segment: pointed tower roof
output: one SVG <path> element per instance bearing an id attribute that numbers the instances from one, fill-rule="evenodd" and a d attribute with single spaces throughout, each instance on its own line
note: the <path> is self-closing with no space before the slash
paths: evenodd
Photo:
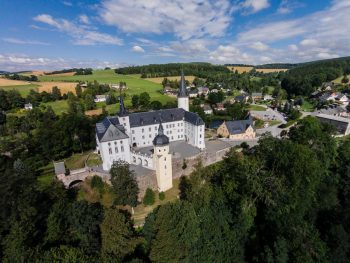
<path id="1" fill-rule="evenodd" d="M 128 112 L 125 107 L 123 98 L 124 97 L 120 96 L 120 104 L 119 111 L 118 115 L 120 116 L 124 116 L 128 114 Z"/>
<path id="2" fill-rule="evenodd" d="M 187 92 L 185 80 L 183 70 L 181 70 L 181 77 L 179 90 L 178 95 L 178 97 L 188 97 Z"/>
<path id="3" fill-rule="evenodd" d="M 159 126 L 158 131 L 158 135 L 154 138 L 153 142 L 154 146 L 158 146 L 167 145 L 169 144 L 169 139 L 164 133 L 164 131 L 161 120 Z"/>

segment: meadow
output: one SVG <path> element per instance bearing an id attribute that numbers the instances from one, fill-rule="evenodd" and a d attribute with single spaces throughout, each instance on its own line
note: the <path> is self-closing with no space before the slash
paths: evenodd
<path id="1" fill-rule="evenodd" d="M 6 91 L 13 90 L 17 90 L 19 92 L 22 97 L 26 97 L 32 89 L 38 91 L 38 89 L 39 85 L 33 84 L 26 84 L 24 85 L 16 85 L 4 86 L 0 86 L 0 89 L 2 89 Z"/>
<path id="2" fill-rule="evenodd" d="M 228 66 L 227 68 L 231 70 L 232 71 L 238 71 L 238 73 L 242 73 L 246 72 L 247 73 L 254 69 L 254 68 L 255 67 L 247 66 Z M 266 73 L 283 72 L 287 71 L 289 69 L 271 69 L 255 68 L 256 71 L 259 72 Z"/>
<path id="3" fill-rule="evenodd" d="M 146 78 L 145 80 L 153 82 L 159 84 L 161 84 L 165 77 L 159 77 L 157 78 Z M 180 76 L 169 76 L 171 77 L 166 77 L 168 80 L 173 81 L 175 80 L 179 81 L 180 80 Z M 192 82 L 194 80 L 195 76 L 185 76 L 185 79 L 190 82 Z"/>

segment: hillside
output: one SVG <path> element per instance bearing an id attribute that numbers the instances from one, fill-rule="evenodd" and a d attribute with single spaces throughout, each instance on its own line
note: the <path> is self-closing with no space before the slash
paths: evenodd
<path id="1" fill-rule="evenodd" d="M 226 73 L 230 72 L 228 68 L 222 65 L 215 65 L 208 63 L 204 63 L 194 62 L 192 63 L 176 63 L 158 64 L 154 64 L 139 66 L 135 66 L 119 68 L 114 71 L 119 74 L 141 74 L 141 78 L 154 78 L 158 77 L 179 76 L 182 69 L 186 75 L 192 75 L 201 78 L 205 78 L 211 74 Z"/>
<path id="2" fill-rule="evenodd" d="M 286 72 L 281 79 L 281 86 L 291 95 L 310 95 L 317 87 L 321 86 L 322 82 L 332 81 L 340 77 L 344 74 L 350 74 L 350 57 L 343 57 L 341 58 L 323 60 L 304 63 L 300 64 L 296 67 Z"/>

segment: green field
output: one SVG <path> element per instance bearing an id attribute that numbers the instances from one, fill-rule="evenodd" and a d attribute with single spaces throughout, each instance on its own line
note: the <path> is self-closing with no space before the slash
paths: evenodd
<path id="1" fill-rule="evenodd" d="M 252 104 L 248 106 L 248 110 L 257 111 L 266 111 L 266 107 L 265 107 L 258 105 Z"/>
<path id="2" fill-rule="evenodd" d="M 342 76 L 338 78 L 333 81 L 335 84 L 343 84 L 343 85 L 345 84 L 340 81 L 342 80 L 344 76 L 342 74 Z M 347 76 L 350 80 L 350 75 L 348 75 Z M 347 84 L 349 84 L 348 82 Z"/>
<path id="3" fill-rule="evenodd" d="M 139 78 L 139 75 L 123 75 L 117 74 L 112 70 L 95 70 L 92 75 L 66 76 L 55 76 L 49 75 L 43 76 L 39 76 L 39 81 L 62 81 L 69 82 L 76 81 L 74 82 L 83 81 L 87 81 L 92 82 L 95 80 L 102 84 L 117 84 L 122 81 L 122 82 L 126 82 L 128 89 L 126 93 L 130 100 L 132 95 L 139 94 L 143 92 L 147 92 L 151 95 L 151 100 L 157 100 L 163 103 L 175 100 L 168 96 L 161 94 L 162 86 L 159 84 Z"/>
<path id="4" fill-rule="evenodd" d="M 26 85 L 20 85 L 4 86 L 0 86 L 0 89 L 6 90 L 7 91 L 12 90 L 16 90 L 20 93 L 22 97 L 26 97 L 29 94 L 30 90 L 37 90 L 37 87 L 40 85 L 33 84 L 30 84 Z"/>
<path id="5" fill-rule="evenodd" d="M 41 106 L 51 106 L 54 112 L 58 115 L 62 114 L 63 112 L 67 112 L 68 109 L 68 105 L 67 100 L 61 100 L 52 102 L 45 103 L 41 103 Z"/>

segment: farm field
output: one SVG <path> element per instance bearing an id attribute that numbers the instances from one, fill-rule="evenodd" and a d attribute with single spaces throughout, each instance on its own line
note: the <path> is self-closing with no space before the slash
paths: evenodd
<path id="1" fill-rule="evenodd" d="M 280 72 L 284 72 L 288 70 L 289 69 L 269 69 L 257 68 L 246 66 L 230 66 L 226 67 L 228 68 L 232 71 L 238 70 L 238 73 L 242 73 L 246 72 L 247 73 L 254 69 L 259 72 L 268 73 Z"/>
<path id="2" fill-rule="evenodd" d="M 8 79 L 1 77 L 0 78 L 0 87 L 3 86 L 10 86 L 23 85 L 21 86 L 31 84 L 30 82 L 26 81 L 14 80 Z"/>
<path id="3" fill-rule="evenodd" d="M 163 103 L 169 102 L 174 100 L 174 98 L 161 94 L 162 87 L 160 84 L 149 81 L 142 79 L 137 75 L 125 75 L 115 74 L 114 70 L 95 70 L 92 75 L 66 76 L 47 75 L 43 76 L 39 76 L 39 81 L 51 82 L 49 81 L 58 82 L 69 82 L 88 81 L 92 82 L 95 80 L 101 83 L 111 84 L 113 83 L 126 82 L 128 89 L 125 91 L 127 95 L 126 103 L 131 100 L 131 96 L 139 94 L 143 92 L 147 92 L 151 95 L 151 100 L 157 100 Z"/>
<path id="4" fill-rule="evenodd" d="M 256 71 L 266 73 L 282 72 L 284 72 L 288 70 L 289 69 L 264 69 L 256 68 Z"/>
<path id="5" fill-rule="evenodd" d="M 228 66 L 227 68 L 234 72 L 235 71 L 236 71 L 237 69 L 238 73 L 242 73 L 246 72 L 247 73 L 253 69 L 255 67 L 243 66 Z"/>
<path id="6" fill-rule="evenodd" d="M 6 91 L 13 90 L 17 90 L 20 94 L 22 97 L 26 97 L 32 89 L 37 91 L 39 86 L 35 84 L 26 84 L 24 85 L 16 85 L 4 86 L 0 86 L 0 89 L 2 89 Z"/>
<path id="7" fill-rule="evenodd" d="M 156 83 L 161 84 L 164 78 L 166 78 L 170 80 L 171 81 L 177 80 L 178 81 L 180 80 L 180 76 L 169 76 L 171 77 L 166 77 L 150 78 L 145 78 L 144 80 L 150 81 Z M 192 82 L 194 80 L 195 76 L 185 76 L 185 79 L 190 82 Z"/>

